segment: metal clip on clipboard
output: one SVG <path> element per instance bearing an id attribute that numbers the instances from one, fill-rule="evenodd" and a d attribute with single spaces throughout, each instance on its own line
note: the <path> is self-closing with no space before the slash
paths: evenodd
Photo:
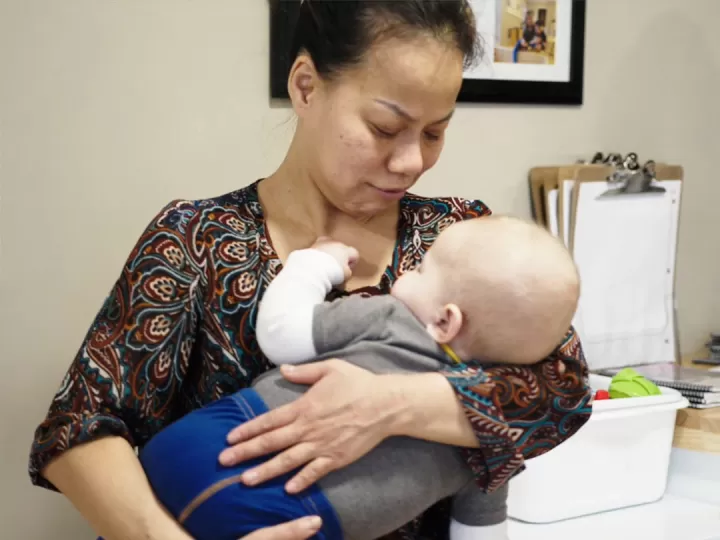
<path id="1" fill-rule="evenodd" d="M 630 153 L 622 163 L 616 166 L 616 170 L 608 176 L 607 180 L 609 184 L 617 186 L 611 188 L 597 197 L 600 198 L 613 197 L 626 194 L 666 193 L 666 188 L 656 184 L 656 173 L 654 160 L 646 162 L 644 166 L 640 167 L 637 161 L 637 155 Z"/>

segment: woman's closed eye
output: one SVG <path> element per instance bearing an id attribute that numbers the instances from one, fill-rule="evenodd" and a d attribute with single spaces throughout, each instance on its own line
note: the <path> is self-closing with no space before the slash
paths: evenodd
<path id="1" fill-rule="evenodd" d="M 392 139 L 396 137 L 401 131 L 386 128 L 382 128 L 376 125 L 371 124 L 372 129 L 376 135 L 382 138 L 388 139 Z M 424 136 L 428 141 L 433 142 L 439 141 L 443 135 L 437 133 L 429 132 L 424 132 Z"/>
<path id="2" fill-rule="evenodd" d="M 381 137 L 390 139 L 396 137 L 400 132 L 397 130 L 386 128 L 382 128 L 375 124 L 371 124 L 372 129 L 375 133 L 377 135 Z"/>

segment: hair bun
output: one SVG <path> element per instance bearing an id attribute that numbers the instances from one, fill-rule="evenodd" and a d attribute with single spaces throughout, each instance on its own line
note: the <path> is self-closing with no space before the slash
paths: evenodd
<path id="1" fill-rule="evenodd" d="M 289 57 L 291 65 L 301 52 L 310 55 L 319 75 L 329 77 L 361 62 L 379 36 L 406 36 L 416 32 L 437 36 L 450 37 L 464 57 L 467 64 L 473 63 L 482 53 L 478 38 L 474 14 L 468 0 L 297 0 L 289 2 L 289 11 L 295 19 L 293 37 L 290 44 Z"/>

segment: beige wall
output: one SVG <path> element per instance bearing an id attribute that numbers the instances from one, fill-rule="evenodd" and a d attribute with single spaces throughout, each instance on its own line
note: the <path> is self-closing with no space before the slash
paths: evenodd
<path id="1" fill-rule="evenodd" d="M 61 497 L 30 487 L 25 470 L 31 436 L 87 328 L 143 226 L 164 203 L 175 197 L 200 198 L 228 192 L 270 172 L 280 161 L 292 129 L 287 108 L 267 106 L 268 11 L 264 0 L 0 0 L 0 357 L 4 370 L 0 382 L 0 501 L 0 537 L 6 540 L 93 538 Z M 597 151 L 637 151 L 642 159 L 653 158 L 686 166 L 678 271 L 678 288 L 682 347 L 690 351 L 702 343 L 710 329 L 720 330 L 720 253 L 718 249 L 720 185 L 717 176 L 720 53 L 716 41 L 720 2 L 713 0 L 591 0 L 588 12 L 586 95 L 583 108 L 521 107 L 462 105 L 453 122 L 443 159 L 418 187 L 419 193 L 480 197 L 497 211 L 530 215 L 526 175 L 531 165 L 569 162 Z"/>

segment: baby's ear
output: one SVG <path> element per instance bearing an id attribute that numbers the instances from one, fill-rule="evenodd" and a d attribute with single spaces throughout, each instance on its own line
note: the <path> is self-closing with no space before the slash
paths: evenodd
<path id="1" fill-rule="evenodd" d="M 463 324 L 463 314 L 459 307 L 455 304 L 445 304 L 438 312 L 434 318 L 433 322 L 427 326 L 427 330 L 436 342 L 443 344 L 447 344 L 453 341 L 459 334 Z"/>

